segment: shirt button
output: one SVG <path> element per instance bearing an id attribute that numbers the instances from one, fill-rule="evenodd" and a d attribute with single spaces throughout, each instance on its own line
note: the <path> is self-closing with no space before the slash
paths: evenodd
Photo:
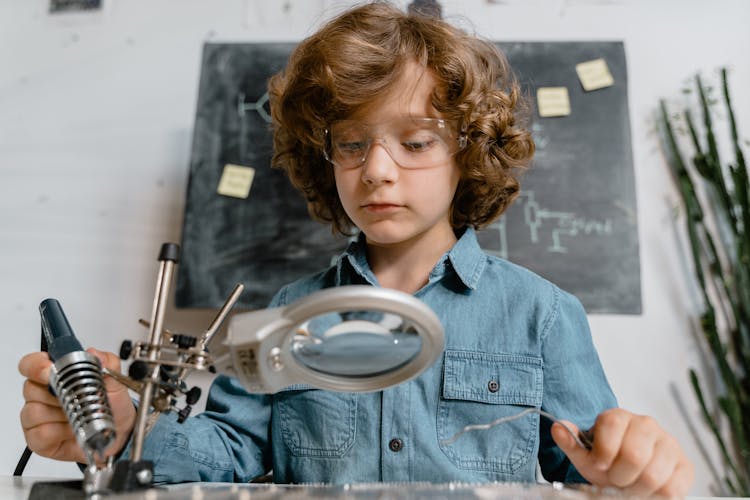
<path id="1" fill-rule="evenodd" d="M 496 393 L 499 389 L 499 384 L 496 380 L 492 380 L 488 382 L 488 390 L 493 393 Z"/>
<path id="2" fill-rule="evenodd" d="M 396 438 L 390 440 L 389 445 L 390 450 L 394 452 L 399 452 L 403 447 L 403 443 L 400 439 Z"/>

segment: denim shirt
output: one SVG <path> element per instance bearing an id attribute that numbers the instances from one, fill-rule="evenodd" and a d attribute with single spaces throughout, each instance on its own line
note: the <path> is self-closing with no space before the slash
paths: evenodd
<path id="1" fill-rule="evenodd" d="M 617 405 L 592 342 L 585 312 L 576 298 L 529 271 L 481 251 L 473 229 L 466 229 L 455 246 L 438 261 L 424 287 L 414 294 L 436 312 L 446 332 L 444 356 L 414 380 L 377 393 L 343 393 L 312 389 L 289 388 L 272 395 L 249 395 L 233 377 L 217 376 L 209 393 L 205 412 L 177 425 L 173 415 L 162 416 L 144 442 L 143 457 L 154 461 L 156 482 L 208 481 L 245 482 L 272 469 L 274 481 L 281 483 L 324 482 L 420 481 L 441 482 L 535 481 L 537 460 L 547 481 L 579 482 L 582 478 L 550 438 L 550 422 L 534 413 L 487 430 L 468 432 L 451 444 L 440 443 L 468 424 L 487 423 L 534 406 L 588 429 L 600 412 Z M 364 240 L 359 239 L 327 271 L 293 283 L 279 291 L 270 306 L 284 305 L 322 288 L 352 284 L 379 285 L 366 260 Z"/>

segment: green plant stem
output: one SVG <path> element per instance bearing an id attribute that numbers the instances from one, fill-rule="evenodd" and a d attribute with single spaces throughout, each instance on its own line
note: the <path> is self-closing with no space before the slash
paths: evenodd
<path id="1" fill-rule="evenodd" d="M 706 231 L 708 244 L 707 261 L 715 282 L 719 284 L 731 313 L 728 323 L 735 326 L 731 327 L 729 332 L 735 359 L 746 373 L 750 370 L 750 356 L 746 355 L 750 346 L 747 329 L 748 317 L 745 295 L 750 282 L 747 278 L 747 266 L 738 265 L 738 258 L 742 263 L 744 250 L 727 241 L 723 254 L 729 258 L 730 272 L 723 272 L 713 240 Z M 685 111 L 685 118 L 696 153 L 693 160 L 694 165 L 703 178 L 707 180 L 717 194 L 724 210 L 718 217 L 717 223 L 724 221 L 730 225 L 735 241 L 744 246 L 744 228 L 738 223 L 735 213 L 736 202 L 726 185 L 726 180 L 718 161 L 718 155 L 710 110 L 706 97 L 706 93 L 699 76 L 695 76 L 699 93 L 708 150 L 704 153 L 689 111 Z M 733 179 L 746 170 L 740 149 L 739 163 L 743 164 L 743 168 L 731 169 Z M 730 116 L 733 117 L 727 86 L 725 81 L 723 85 L 725 100 L 728 106 Z M 743 403 L 747 401 L 747 391 L 741 391 L 737 395 Z M 744 426 L 746 436 L 750 431 L 750 423 Z M 735 128 L 732 132 L 733 136 L 737 136 Z M 741 214 L 748 209 L 740 209 Z M 735 147 L 739 150 L 739 142 Z"/>
<path id="2" fill-rule="evenodd" d="M 694 141 L 694 145 L 696 149 L 696 153 L 695 162 L 706 163 L 704 168 L 708 175 L 704 176 L 712 185 L 717 192 L 732 232 L 737 236 L 737 222 L 732 201 L 728 191 L 727 186 L 721 166 L 718 150 L 713 129 L 710 108 L 704 87 L 699 74 L 696 77 L 696 85 L 698 90 L 706 136 L 706 140 L 708 149 L 707 154 L 703 152 L 699 142 Z"/>
<path id="3" fill-rule="evenodd" d="M 700 206 L 692 181 L 678 148 L 673 129 L 669 121 L 665 103 L 661 101 L 660 105 L 662 126 L 670 155 L 670 165 L 678 180 L 680 190 L 687 212 L 686 225 L 691 248 L 695 274 L 699 282 L 704 301 L 704 306 L 708 309 L 702 320 L 703 328 L 707 340 L 728 390 L 739 399 L 739 395 L 741 390 L 732 370 L 726 359 L 726 350 L 722 345 L 717 332 L 714 309 L 711 299 L 707 291 L 707 286 L 703 266 L 703 257 L 707 257 L 712 261 L 718 261 L 715 248 L 712 243 L 706 246 L 711 249 L 710 257 L 706 255 L 703 249 L 706 245 L 702 245 L 698 234 L 699 228 L 704 234 L 704 239 L 711 242 L 711 237 L 705 229 L 703 223 L 703 212 Z M 720 277 L 721 271 L 714 264 L 713 269 L 718 269 Z"/>
<path id="4" fill-rule="evenodd" d="M 698 400 L 704 419 L 709 426 L 719 447 L 725 462 L 730 468 L 735 478 L 733 482 L 729 477 L 725 478 L 732 494 L 743 496 L 748 496 L 748 491 L 747 484 L 742 476 L 735 466 L 734 461 L 730 455 L 724 440 L 719 429 L 709 411 L 706 405 L 701 386 L 695 371 L 691 369 L 689 373 L 692 386 Z"/>
<path id="5" fill-rule="evenodd" d="M 734 277 L 737 284 L 739 298 L 741 306 L 738 322 L 744 325 L 750 325 L 750 181 L 744 155 L 740 144 L 736 121 L 729 92 L 727 70 L 722 67 L 721 74 L 723 94 L 727 111 L 736 165 L 733 171 L 733 178 L 735 197 L 741 216 L 742 224 L 736 251 L 736 266 L 737 272 Z M 744 343 L 750 350 L 750 333 L 744 328 Z"/>
<path id="6" fill-rule="evenodd" d="M 735 315 L 737 324 L 737 334 L 739 346 L 736 350 L 740 359 L 750 360 L 750 311 L 750 198 L 748 194 L 750 190 L 750 183 L 744 155 L 740 144 L 736 121 L 729 90 L 727 69 L 722 67 L 721 74 L 722 91 L 727 112 L 730 135 L 734 152 L 735 167 L 731 169 L 734 192 L 734 198 L 741 223 L 738 227 L 738 234 L 736 252 L 736 258 L 733 275 L 738 305 Z M 747 400 L 750 396 L 750 371 L 745 364 L 744 373 L 740 386 L 745 400 L 742 408 L 747 409 L 750 405 Z M 740 450 L 746 463 L 750 463 L 750 450 L 746 448 Z M 743 426 L 745 435 L 750 435 L 750 419 L 746 418 Z M 750 471 L 745 472 L 750 476 Z"/>

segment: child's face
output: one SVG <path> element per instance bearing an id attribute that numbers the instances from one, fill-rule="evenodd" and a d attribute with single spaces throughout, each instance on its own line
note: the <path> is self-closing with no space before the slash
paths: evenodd
<path id="1" fill-rule="evenodd" d="M 391 245 L 427 238 L 430 243 L 442 246 L 455 240 L 449 220 L 450 207 L 461 174 L 453 158 L 453 146 L 440 143 L 442 149 L 409 153 L 440 140 L 440 131 L 421 126 L 414 136 L 409 128 L 413 118 L 441 118 L 430 102 L 435 83 L 433 76 L 415 64 L 409 64 L 388 96 L 349 118 L 363 123 L 374 134 L 363 165 L 353 168 L 333 167 L 339 197 L 348 216 L 367 237 L 368 244 Z M 344 146 L 355 150 L 357 142 L 344 142 Z"/>

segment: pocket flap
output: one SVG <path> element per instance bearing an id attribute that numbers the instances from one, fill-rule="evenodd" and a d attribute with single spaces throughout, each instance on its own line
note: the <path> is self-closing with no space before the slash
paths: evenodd
<path id="1" fill-rule="evenodd" d="M 543 387 L 542 359 L 530 356 L 510 354 L 490 354 L 473 351 L 458 351 L 446 350 L 445 355 L 443 390 L 443 399 L 455 399 L 494 404 L 508 404 L 541 407 Z"/>

